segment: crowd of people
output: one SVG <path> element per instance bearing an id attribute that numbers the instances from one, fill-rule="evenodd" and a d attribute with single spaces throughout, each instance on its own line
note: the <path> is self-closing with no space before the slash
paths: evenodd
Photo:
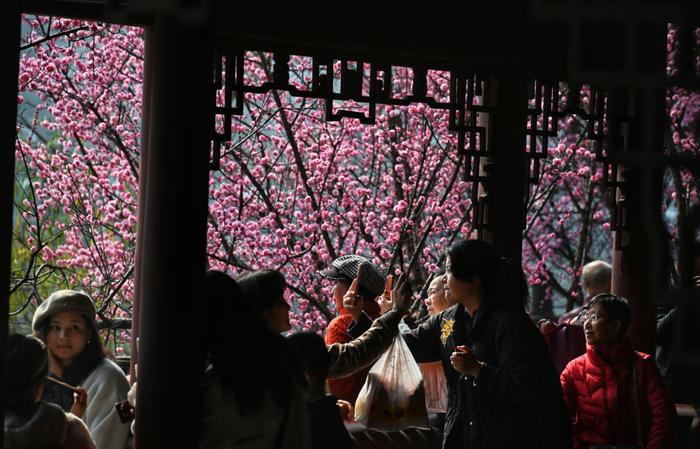
<path id="1" fill-rule="evenodd" d="M 557 322 L 543 321 L 535 325 L 527 312 L 528 289 L 521 268 L 499 256 L 492 245 L 482 240 L 462 240 L 448 248 L 444 270 L 433 275 L 427 291 L 427 316 L 415 321 L 407 312 L 413 294 L 403 274 L 389 288 L 384 271 L 362 256 L 344 255 L 319 274 L 333 282 L 333 297 L 338 315 L 327 326 L 324 337 L 313 333 L 283 334 L 291 330 L 284 275 L 272 269 L 252 272 L 235 279 L 220 271 L 207 271 L 205 289 L 206 322 L 204 327 L 207 364 L 201 381 L 201 414 L 197 421 L 200 448 L 349 448 L 353 445 L 345 423 L 353 419 L 353 407 L 371 365 L 387 350 L 399 331 L 422 372 L 431 424 L 441 426 L 444 449 L 481 448 L 485 449 L 643 447 L 650 449 L 673 449 L 676 436 L 676 409 L 653 356 L 635 351 L 626 333 L 633 318 L 629 301 L 610 293 L 610 265 L 597 261 L 585 267 L 582 281 L 586 297 L 583 305 Z M 5 425 L 5 447 L 15 449 L 56 447 L 114 449 L 130 447 L 132 429 L 120 416 L 115 403 L 136 402 L 123 371 L 105 354 L 95 322 L 95 306 L 88 294 L 64 289 L 50 295 L 34 313 L 33 336 L 10 335 L 8 347 L 8 389 Z M 562 329 L 584 343 L 565 354 L 555 354 L 553 340 Z"/>

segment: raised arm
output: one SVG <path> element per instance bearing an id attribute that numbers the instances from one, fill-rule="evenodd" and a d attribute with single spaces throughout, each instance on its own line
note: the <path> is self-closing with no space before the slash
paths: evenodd
<path id="1" fill-rule="evenodd" d="M 402 316 L 397 310 L 393 310 L 375 320 L 370 328 L 358 338 L 348 343 L 335 343 L 328 346 L 329 364 L 328 378 L 337 378 L 346 377 L 369 366 L 381 356 L 390 345 L 398 330 L 398 323 Z"/>
<path id="2" fill-rule="evenodd" d="M 336 343 L 328 346 L 329 364 L 328 378 L 338 378 L 348 376 L 368 366 L 378 359 L 390 345 L 398 330 L 398 323 L 407 309 L 410 298 L 410 288 L 401 275 L 393 291 L 393 309 L 375 321 L 369 329 L 360 336 L 351 342 L 342 344 Z"/>

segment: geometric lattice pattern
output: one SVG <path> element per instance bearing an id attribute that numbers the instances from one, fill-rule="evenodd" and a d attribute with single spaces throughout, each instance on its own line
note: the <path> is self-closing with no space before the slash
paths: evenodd
<path id="1" fill-rule="evenodd" d="M 613 230 L 620 231 L 626 227 L 626 208 L 624 198 L 625 179 L 621 169 L 621 164 L 630 149 L 630 129 L 633 112 L 628 92 L 618 89 L 611 92 L 595 88 L 587 87 L 587 100 L 584 104 L 581 99 L 581 86 L 577 84 L 536 80 L 532 82 L 526 132 L 527 137 L 526 148 L 529 165 L 528 181 L 533 184 L 539 183 L 541 161 L 547 158 L 549 139 L 557 136 L 559 120 L 569 115 L 576 115 L 586 122 L 586 137 L 591 143 L 596 154 L 596 160 L 603 165 L 603 184 L 611 188 L 617 200 L 613 211 L 612 224 Z"/>
<path id="2" fill-rule="evenodd" d="M 290 54 L 274 53 L 270 55 L 271 79 L 258 85 L 250 85 L 245 82 L 244 64 L 245 50 L 220 49 L 216 55 L 214 79 L 215 94 L 219 99 L 222 92 L 224 100 L 215 105 L 212 127 L 212 150 L 211 169 L 218 169 L 223 146 L 229 142 L 232 117 L 243 113 L 245 93 L 265 93 L 271 90 L 287 91 L 295 97 L 322 99 L 325 103 L 325 121 L 337 121 L 343 118 L 354 118 L 365 124 L 375 124 L 376 104 L 393 105 L 408 105 L 412 103 L 423 103 L 434 109 L 447 110 L 449 114 L 449 129 L 457 133 L 457 145 L 459 154 L 465 159 L 465 180 L 478 183 L 484 182 L 486 178 L 481 172 L 482 159 L 490 155 L 488 132 L 489 117 L 495 108 L 491 98 L 491 78 L 458 70 L 449 70 L 449 96 L 441 100 L 427 94 L 428 67 L 416 66 L 408 68 L 412 76 L 412 91 L 401 96 L 396 95 L 393 65 L 365 61 L 340 59 L 328 57 L 313 57 L 310 72 L 311 81 L 308 89 L 302 89 L 290 83 Z M 362 111 L 343 109 L 342 102 L 351 102 L 362 106 Z M 478 211 L 478 185 L 474 185 L 472 197 L 474 210 Z M 484 226 L 476 212 L 474 216 L 475 224 Z"/>

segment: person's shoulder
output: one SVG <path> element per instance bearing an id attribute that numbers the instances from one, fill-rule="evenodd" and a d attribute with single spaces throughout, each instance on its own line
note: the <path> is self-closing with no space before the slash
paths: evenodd
<path id="1" fill-rule="evenodd" d="M 37 409 L 35 416 L 40 417 L 40 420 L 45 422 L 50 421 L 55 423 L 65 421 L 68 416 L 60 406 L 56 404 L 41 400 Z"/>
<path id="2" fill-rule="evenodd" d="M 562 372 L 562 375 L 572 375 L 570 374 L 576 375 L 582 373 L 584 369 L 588 355 L 585 353 L 569 361 L 566 366 Z"/>
<path id="3" fill-rule="evenodd" d="M 452 306 L 437 313 L 433 315 L 428 316 L 417 328 L 429 329 L 440 328 L 447 322 L 454 322 L 459 309 L 457 304 Z"/>
<path id="4" fill-rule="evenodd" d="M 454 319 L 459 309 L 459 304 L 456 304 L 449 307 L 434 315 L 435 319 L 440 322 L 449 319 Z"/>
<path id="5" fill-rule="evenodd" d="M 339 343 L 345 343 L 351 340 L 348 334 L 348 327 L 352 320 L 352 316 L 348 315 L 341 315 L 336 317 L 329 322 L 325 332 L 325 337 L 324 337 L 326 344 Z"/>
<path id="6" fill-rule="evenodd" d="M 58 405 L 41 400 L 37 409 L 33 416 L 30 420 L 27 427 L 30 429 L 35 428 L 35 424 L 39 424 L 47 429 L 50 429 L 50 434 L 57 431 L 61 432 L 66 425 L 68 414 Z"/>
<path id="7" fill-rule="evenodd" d="M 104 358 L 96 366 L 85 381 L 85 387 L 88 388 L 90 384 L 103 384 L 108 383 L 117 386 L 126 387 L 128 390 L 128 382 L 124 373 L 118 365 L 108 358 Z"/>
<path id="8" fill-rule="evenodd" d="M 119 366 L 113 361 L 108 358 L 105 358 L 96 366 L 95 371 L 99 370 L 107 375 L 111 376 L 127 378 L 125 374 Z"/>
<path id="9" fill-rule="evenodd" d="M 68 426 L 65 413 L 62 408 L 57 405 L 41 400 L 35 412 L 30 416 L 20 416 L 8 411 L 5 417 L 4 427 L 5 431 L 5 445 L 8 446 L 8 438 L 16 443 L 11 447 L 56 447 L 65 441 Z"/>
<path id="10" fill-rule="evenodd" d="M 83 420 L 71 413 L 66 413 L 67 428 L 66 447 L 84 449 L 95 449 L 95 444 L 87 426 Z"/>
<path id="11" fill-rule="evenodd" d="M 345 325 L 349 324 L 352 320 L 352 316 L 348 314 L 343 314 L 338 316 L 337 316 L 331 320 L 328 324 L 328 327 L 335 326 Z"/>
<path id="12" fill-rule="evenodd" d="M 45 413 L 51 415 L 59 415 L 65 413 L 59 405 L 45 401 L 46 400 L 40 400 L 38 409 L 41 413 Z"/>
<path id="13" fill-rule="evenodd" d="M 497 304 L 491 309 L 489 321 L 492 321 L 498 327 L 509 327 L 507 328 L 517 327 L 521 328 L 523 327 L 536 329 L 536 327 L 527 313 L 524 309 L 518 308 L 504 304 Z"/>
<path id="14" fill-rule="evenodd" d="M 87 429 L 86 425 L 85 425 L 83 420 L 71 412 L 64 412 L 66 421 L 69 425 L 74 425 L 83 426 Z"/>
<path id="15" fill-rule="evenodd" d="M 578 366 L 584 366 L 588 358 L 588 354 L 584 352 L 584 354 L 578 356 L 572 359 L 567 365 Z"/>

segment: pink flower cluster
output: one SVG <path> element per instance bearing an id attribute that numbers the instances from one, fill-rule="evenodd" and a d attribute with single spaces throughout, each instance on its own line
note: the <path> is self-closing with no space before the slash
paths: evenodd
<path id="1" fill-rule="evenodd" d="M 128 318 L 131 314 L 132 279 L 136 226 L 138 172 L 141 134 L 141 104 L 143 76 L 143 33 L 142 29 L 69 19 L 24 16 L 19 82 L 16 184 L 18 188 L 16 198 L 18 236 L 23 236 L 15 245 L 24 245 L 39 258 L 43 276 L 39 273 L 33 286 L 43 296 L 56 288 L 79 287 L 91 293 L 105 318 Z M 19 272 L 33 268 L 21 265 L 14 268 Z"/>

